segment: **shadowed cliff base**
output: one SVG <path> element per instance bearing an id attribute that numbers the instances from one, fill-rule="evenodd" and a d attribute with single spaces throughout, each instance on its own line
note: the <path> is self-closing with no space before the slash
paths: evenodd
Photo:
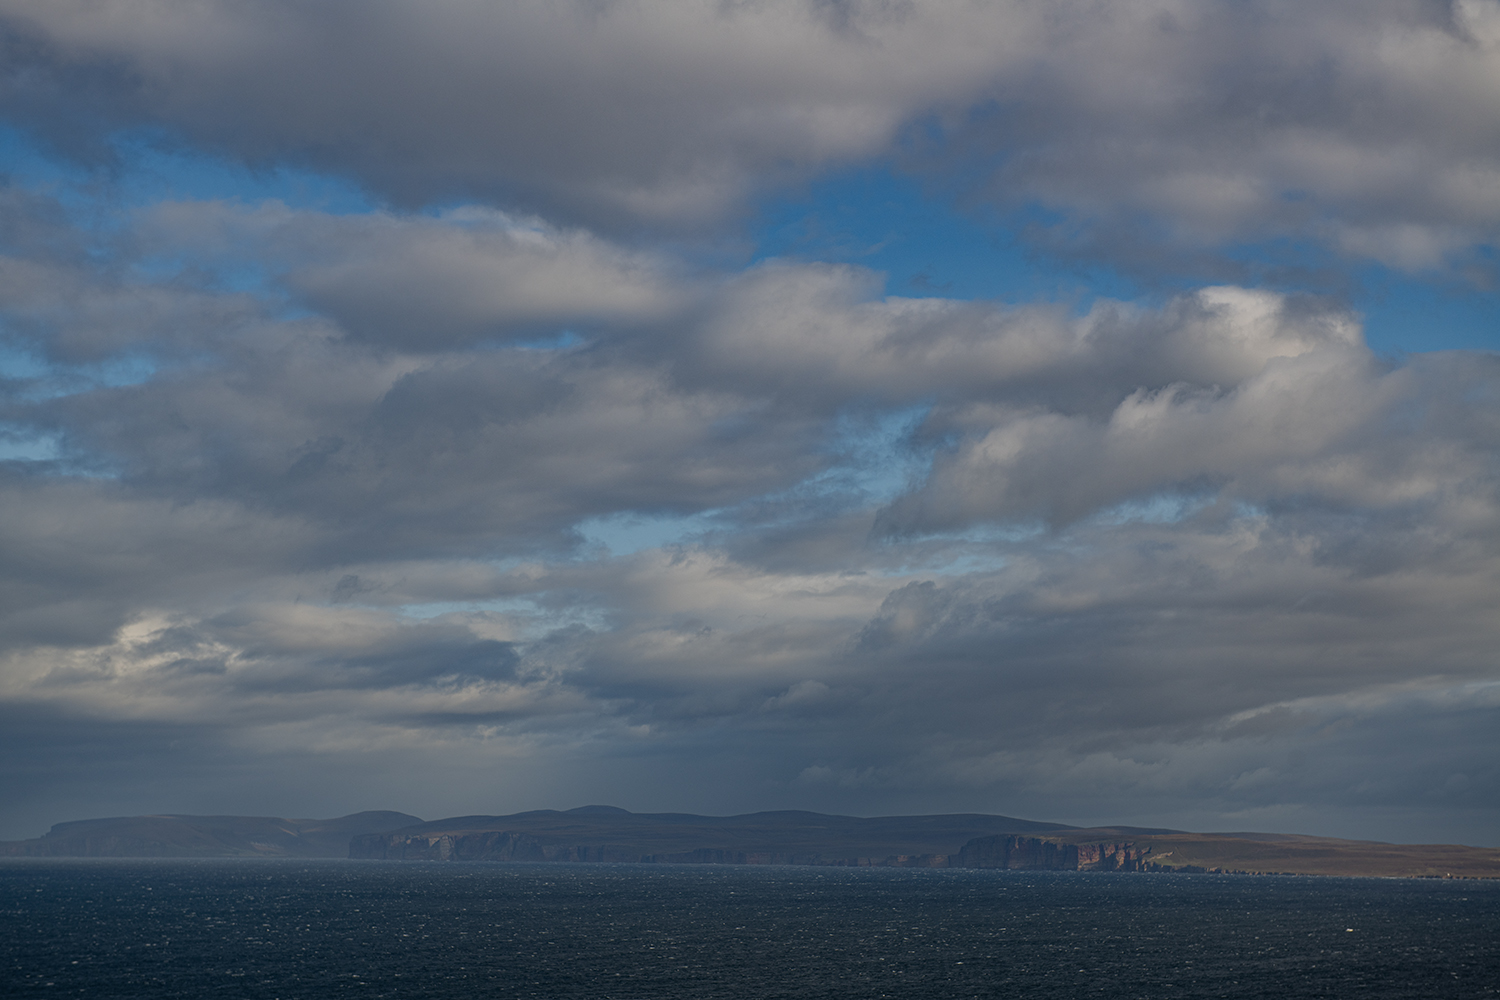
<path id="1" fill-rule="evenodd" d="M 602 805 L 564 811 L 540 810 L 505 816 L 465 816 L 427 822 L 397 812 L 368 812 L 326 821 L 255 817 L 145 816 L 60 823 L 40 839 L 0 843 L 0 856 L 91 857 L 327 857 L 419 861 L 704 864 L 767 864 L 1075 871 L 1233 873 L 1358 876 L 1500 878 L 1500 849 L 1447 845 L 1403 845 L 1284 834 L 1244 833 L 1216 834 L 1133 827 L 1079 828 L 1002 816 L 970 814 L 860 818 L 789 810 L 717 818 L 687 814 L 637 814 Z"/>

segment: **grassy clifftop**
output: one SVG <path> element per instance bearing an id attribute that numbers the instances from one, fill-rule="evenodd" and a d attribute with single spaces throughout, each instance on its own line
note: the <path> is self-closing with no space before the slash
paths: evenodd
<path id="1" fill-rule="evenodd" d="M 1500 878 L 1500 849 L 1450 845 L 1406 845 L 1295 835 L 1248 833 L 1211 834 L 1170 831 L 1141 831 L 1128 828 L 1105 828 L 1048 835 L 1048 839 L 1079 844 L 1104 840 L 1129 841 L 1140 847 L 1150 846 L 1149 861 L 1164 867 L 1317 875 L 1407 877 L 1469 877 Z"/>

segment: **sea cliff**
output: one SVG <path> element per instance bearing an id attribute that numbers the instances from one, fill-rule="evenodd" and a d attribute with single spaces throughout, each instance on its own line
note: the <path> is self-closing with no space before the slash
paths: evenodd
<path id="1" fill-rule="evenodd" d="M 1150 847 L 1138 848 L 1131 842 L 1099 843 L 1070 843 L 1031 837 L 1009 836 L 993 836 L 972 839 L 961 849 L 953 866 L 967 868 L 993 868 L 1019 870 L 1113 871 L 1141 871 L 1146 869 Z"/>
<path id="2" fill-rule="evenodd" d="M 798 853 L 707 848 L 667 853 L 643 853 L 624 845 L 590 845 L 545 843 L 536 836 L 513 831 L 488 831 L 461 833 L 408 833 L 370 834 L 351 838 L 349 857 L 358 859 L 449 861 L 481 860 L 488 861 L 606 862 L 749 865 L 772 864 L 875 867 L 974 868 L 1117 871 L 1144 871 L 1149 848 L 1138 849 L 1131 843 L 1076 844 L 1016 835 L 972 838 L 955 854 L 900 854 L 877 857 L 835 857 L 820 852 Z"/>
<path id="3" fill-rule="evenodd" d="M 758 864 L 993 869 L 1028 871 L 1239 873 L 1421 877 L 1500 877 L 1500 850 L 1456 845 L 1398 845 L 1283 834 L 1245 833 L 1212 834 L 1143 827 L 1080 828 L 978 814 L 858 818 L 802 812 L 775 812 L 726 817 L 635 813 L 595 805 L 563 812 L 540 811 L 502 816 L 462 816 L 353 837 L 349 857 L 392 860 L 602 862 L 744 865 Z"/>

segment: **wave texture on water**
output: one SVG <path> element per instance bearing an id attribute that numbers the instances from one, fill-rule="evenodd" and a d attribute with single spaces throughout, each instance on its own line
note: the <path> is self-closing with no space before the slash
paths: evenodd
<path id="1" fill-rule="evenodd" d="M 609 865 L 421 864 L 288 860 L 175 861 L 47 859 L 0 862 L 0 976 L 10 997 L 173 998 L 588 998 L 594 1000 L 705 998 L 1150 998 L 1459 998 L 1500 996 L 1500 882 L 892 869 Z"/>

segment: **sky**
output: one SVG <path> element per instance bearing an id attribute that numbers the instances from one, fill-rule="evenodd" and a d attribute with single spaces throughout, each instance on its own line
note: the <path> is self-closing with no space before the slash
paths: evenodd
<path id="1" fill-rule="evenodd" d="M 792 808 L 860 815 L 978 811 L 1054 821 L 1500 846 L 1500 0 L 323 0 L 0 0 L 0 837 L 30 837 L 65 819 L 164 812 L 318 816 L 391 808 L 430 818 L 585 805 L 721 814 Z"/>

